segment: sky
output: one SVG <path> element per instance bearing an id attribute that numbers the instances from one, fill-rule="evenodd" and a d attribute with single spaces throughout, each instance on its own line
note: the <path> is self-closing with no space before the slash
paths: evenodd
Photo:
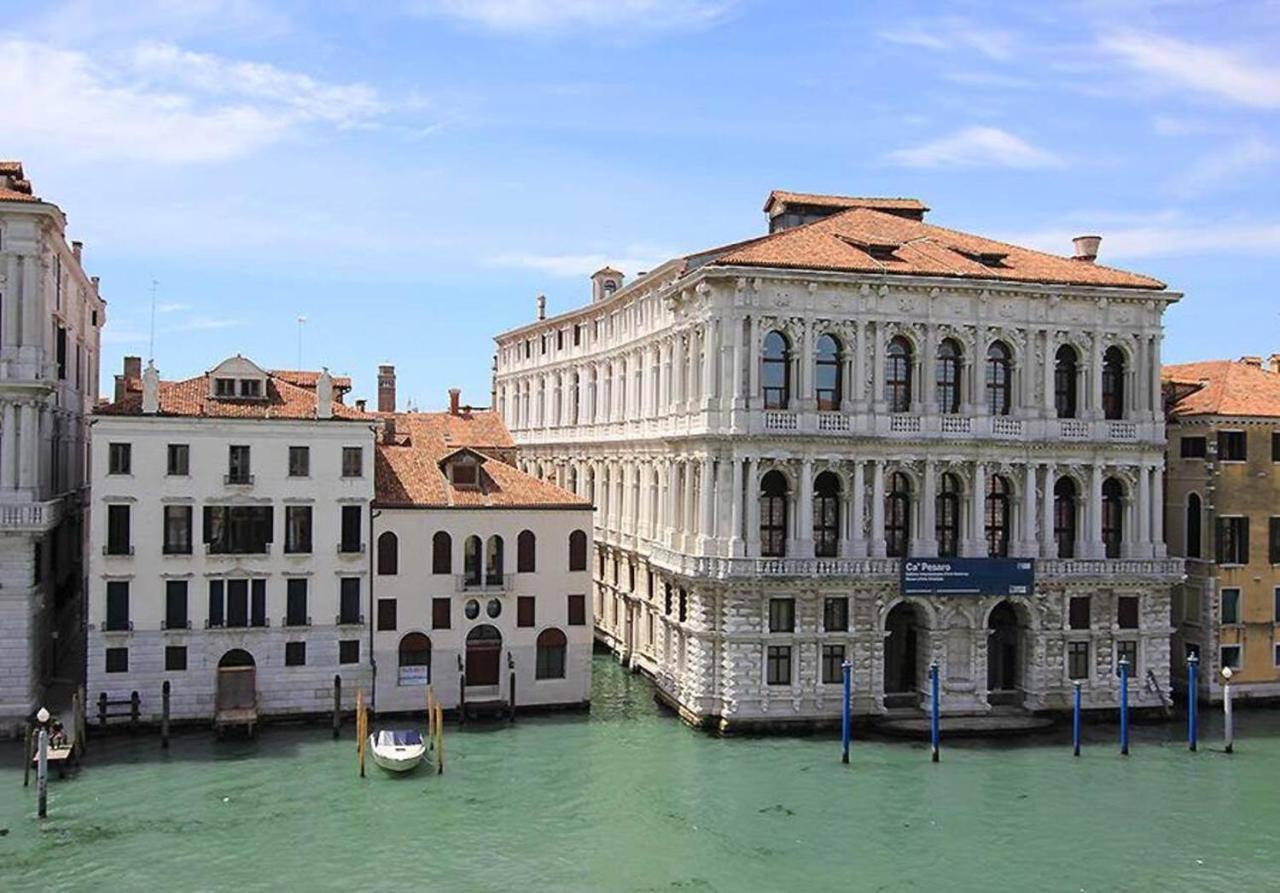
<path id="1" fill-rule="evenodd" d="M 458 385 L 466 403 L 487 404 L 494 334 L 532 320 L 540 291 L 554 315 L 589 302 L 589 274 L 607 262 L 632 276 L 670 257 L 764 233 L 763 201 L 771 189 L 918 197 L 931 207 L 929 221 L 1068 255 L 1074 234 L 1103 235 L 1099 261 L 1156 276 L 1186 296 L 1166 314 L 1166 362 L 1280 351 L 1280 2 L 1132 0 L 1039 3 L 704 0 L 335 0 L 322 4 L 265 0 L 0 2 L 1 158 L 21 159 L 37 193 L 62 207 L 109 304 L 102 360 L 106 388 L 125 354 L 147 355 L 155 291 L 154 359 L 165 379 L 197 375 L 236 352 L 271 368 L 319 367 L 355 377 L 355 393 L 374 398 L 377 363 L 396 364 L 401 402 L 437 410 Z"/>

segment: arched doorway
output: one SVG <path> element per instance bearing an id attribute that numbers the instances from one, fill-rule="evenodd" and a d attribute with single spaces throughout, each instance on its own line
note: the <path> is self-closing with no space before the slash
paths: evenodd
<path id="1" fill-rule="evenodd" d="M 918 681 L 918 644 L 920 620 L 917 608 L 909 602 L 901 602 L 890 611 L 886 619 L 885 668 L 885 684 L 886 706 L 915 706 Z M 892 704 L 889 698 L 894 695 L 911 695 L 902 704 Z"/>
<path id="2" fill-rule="evenodd" d="M 421 632 L 411 632 L 403 636 L 398 647 L 398 685 L 430 684 L 431 650 L 431 639 Z"/>
<path id="3" fill-rule="evenodd" d="M 988 701 L 992 704 L 1019 704 L 1022 698 L 1021 659 L 1020 651 L 1021 629 L 1016 609 L 1007 601 L 1001 601 L 989 614 L 987 625 L 989 631 L 987 644 L 988 684 Z"/>
<path id="4" fill-rule="evenodd" d="M 257 716 L 256 691 L 256 667 L 254 658 L 247 650 L 233 649 L 225 653 L 218 662 L 215 710 L 215 725 L 219 730 L 228 725 L 247 724 L 252 729 Z"/>
<path id="5" fill-rule="evenodd" d="M 499 681 L 500 656 L 502 645 L 501 633 L 494 627 L 488 624 L 481 624 L 472 629 L 467 635 L 465 679 L 468 687 L 498 686 Z"/>

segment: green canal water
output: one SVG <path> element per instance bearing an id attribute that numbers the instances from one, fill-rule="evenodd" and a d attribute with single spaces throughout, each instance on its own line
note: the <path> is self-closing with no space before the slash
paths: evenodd
<path id="1" fill-rule="evenodd" d="M 267 727 L 256 741 L 217 742 L 201 731 L 180 735 L 165 754 L 153 735 L 97 741 L 85 768 L 76 779 L 50 782 L 50 820 L 35 821 L 35 787 L 22 788 L 19 749 L 0 747 L 0 890 L 539 890 L 711 891 L 768 890 L 1280 890 L 1280 715 L 1242 711 L 1236 755 L 1224 755 L 1215 737 L 1197 755 L 1186 752 L 1178 725 L 1137 728 L 1130 758 L 1117 756 L 1112 726 L 1090 727 L 1083 757 L 1072 760 L 1064 731 L 1020 745 L 944 744 L 941 764 L 930 764 L 926 746 L 901 741 L 855 740 L 851 766 L 841 766 L 834 737 L 717 739 L 688 729 L 654 706 L 651 685 L 599 657 L 591 715 L 523 719 L 515 725 L 446 730 L 447 774 L 391 778 L 371 766 L 368 779 L 357 779 L 352 734 L 335 743 L 323 727 Z"/>

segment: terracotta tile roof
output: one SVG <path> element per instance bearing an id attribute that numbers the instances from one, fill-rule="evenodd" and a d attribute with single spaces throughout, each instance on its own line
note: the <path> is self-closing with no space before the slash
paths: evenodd
<path id="1" fill-rule="evenodd" d="M 31 183 L 25 178 L 21 161 L 0 160 L 0 201 L 14 201 L 33 202 L 40 201 L 33 194 Z"/>
<path id="2" fill-rule="evenodd" d="M 1172 411 L 1175 416 L 1209 415 L 1247 417 L 1280 417 L 1280 375 L 1255 365 L 1235 360 L 1214 360 L 1210 361 L 1163 366 L 1162 379 L 1178 387 Z"/>
<path id="3" fill-rule="evenodd" d="M 22 192 L 0 186 L 0 201 L 9 201 L 36 202 L 40 200 L 28 192 Z"/>
<path id="4" fill-rule="evenodd" d="M 539 508 L 546 507 L 589 508 L 591 503 L 568 491 L 524 473 L 513 467 L 515 445 L 500 417 L 493 411 L 479 411 L 454 416 L 448 412 L 381 414 L 382 419 L 394 420 L 395 434 L 391 440 L 378 443 L 375 453 L 375 504 L 385 507 L 452 507 Z M 479 489 L 460 488 L 452 484 L 441 467 L 441 459 L 465 449 L 484 457 Z"/>
<path id="5" fill-rule="evenodd" d="M 924 276 L 936 276 L 1056 284 L 1151 289 L 1163 289 L 1165 284 L 1156 279 L 1104 266 L 1028 249 L 863 207 L 854 207 L 811 223 L 783 230 L 749 242 L 704 261 L 721 265 L 774 267 Z M 704 258 L 706 252 L 689 257 Z"/>
<path id="6" fill-rule="evenodd" d="M 11 175 L 22 179 L 23 173 L 22 162 L 14 160 L 0 160 L 0 175 Z"/>
<path id="7" fill-rule="evenodd" d="M 762 208 L 767 214 L 775 203 L 794 204 L 845 209 L 859 207 L 875 209 L 917 211 L 923 213 L 931 210 L 918 199 L 903 197 L 863 197 L 817 194 L 791 192 L 784 190 L 772 190 Z"/>
<path id="8" fill-rule="evenodd" d="M 314 390 L 321 372 L 312 370 L 269 370 L 270 375 L 303 388 Z M 331 376 L 333 387 L 338 390 L 349 391 L 352 386 L 352 379 L 347 376 Z"/>
<path id="9" fill-rule="evenodd" d="M 210 418 L 316 419 L 316 396 L 314 391 L 291 383 L 269 372 L 267 382 L 267 397 L 263 400 L 215 398 L 209 396 L 210 386 L 207 374 L 181 381 L 160 381 L 159 386 L 159 416 L 170 416 Z M 127 392 L 120 401 L 100 405 L 94 412 L 103 415 L 142 415 L 141 380 L 130 381 Z M 377 416 L 334 401 L 332 405 L 334 419 L 377 422 Z"/>

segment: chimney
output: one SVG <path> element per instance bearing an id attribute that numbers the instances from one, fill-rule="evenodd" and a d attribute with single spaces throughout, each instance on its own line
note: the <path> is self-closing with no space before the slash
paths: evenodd
<path id="1" fill-rule="evenodd" d="M 459 415 L 460 388 L 450 388 L 448 392 L 449 394 L 449 413 L 454 416 Z"/>
<path id="2" fill-rule="evenodd" d="M 1272 353 L 1268 359 L 1268 369 L 1273 373 L 1280 374 L 1280 354 Z"/>
<path id="3" fill-rule="evenodd" d="M 145 371 L 142 376 L 142 413 L 152 415 L 158 413 L 158 396 L 159 380 L 158 371 L 155 366 L 153 360 L 149 360 Z"/>
<path id="4" fill-rule="evenodd" d="M 120 402 L 129 393 L 131 383 L 139 381 L 141 377 L 141 358 L 137 356 L 125 356 L 123 364 L 123 373 L 115 376 L 114 402 Z"/>
<path id="5" fill-rule="evenodd" d="M 316 382 L 316 419 L 330 419 L 333 415 L 333 380 L 325 366 Z"/>
<path id="6" fill-rule="evenodd" d="M 396 378 L 394 365 L 384 364 L 379 366 L 377 380 L 378 400 L 377 404 L 379 413 L 391 413 L 396 411 Z"/>
<path id="7" fill-rule="evenodd" d="M 544 294 L 539 294 L 536 299 L 537 313 L 537 320 L 546 320 L 546 298 Z"/>
<path id="8" fill-rule="evenodd" d="M 1262 357 L 1254 355 L 1247 355 L 1240 358 L 1240 363 L 1249 366 L 1260 369 L 1262 368 Z"/>
<path id="9" fill-rule="evenodd" d="M 355 403 L 357 411 L 366 412 L 367 400 L 362 398 L 356 400 Z"/>
<path id="10" fill-rule="evenodd" d="M 1101 240 L 1101 236 L 1091 235 L 1084 235 L 1073 238 L 1074 259 L 1078 261 L 1092 263 L 1096 260 Z"/>
<path id="11" fill-rule="evenodd" d="M 82 255 L 83 243 L 82 241 L 74 240 L 71 243 L 72 252 L 77 263 L 80 263 Z"/>
<path id="12" fill-rule="evenodd" d="M 384 424 L 383 431 L 383 442 L 390 444 L 395 442 L 397 430 L 396 423 L 396 418 L 393 414 L 383 420 Z"/>

